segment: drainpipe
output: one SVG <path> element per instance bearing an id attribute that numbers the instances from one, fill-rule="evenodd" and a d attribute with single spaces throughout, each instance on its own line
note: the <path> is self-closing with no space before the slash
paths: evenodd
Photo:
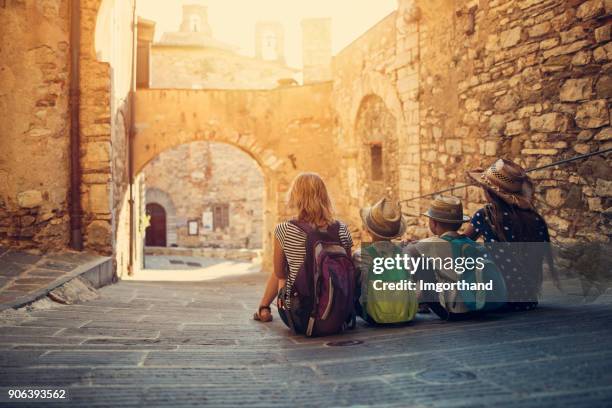
<path id="1" fill-rule="evenodd" d="M 135 203 L 134 192 L 134 178 L 133 155 L 134 147 L 133 143 L 135 131 L 135 98 L 136 76 L 137 29 L 136 4 L 137 0 L 133 0 L 132 20 L 132 51 L 131 78 L 129 100 L 129 124 L 127 154 L 128 158 L 129 196 L 128 205 L 129 203 L 129 221 L 130 225 L 129 232 L 129 252 L 128 275 L 134 275 L 134 254 L 136 250 L 136 233 L 135 229 L 139 227 L 136 224 L 134 207 Z"/>
<path id="2" fill-rule="evenodd" d="M 80 47 L 81 43 L 80 22 L 80 0 L 71 0 L 70 55 L 71 55 L 70 96 L 70 198 L 70 226 L 71 230 L 70 245 L 72 249 L 80 251 L 83 249 L 82 224 L 81 191 L 80 143 Z"/>

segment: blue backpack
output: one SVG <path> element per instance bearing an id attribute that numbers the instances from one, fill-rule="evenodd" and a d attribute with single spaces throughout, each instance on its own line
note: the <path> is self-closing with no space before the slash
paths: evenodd
<path id="1" fill-rule="evenodd" d="M 462 279 L 468 283 L 487 283 L 492 280 L 493 290 L 463 290 L 460 292 L 462 300 L 466 307 L 470 311 L 490 311 L 495 310 L 505 305 L 507 298 L 507 288 L 503 277 L 499 269 L 488 254 L 483 246 L 472 240 L 464 236 L 443 236 L 442 238 L 451 244 L 454 258 L 462 257 L 475 259 L 479 257 L 484 258 L 483 267 L 479 269 L 476 267 L 466 270 L 462 275 Z"/>

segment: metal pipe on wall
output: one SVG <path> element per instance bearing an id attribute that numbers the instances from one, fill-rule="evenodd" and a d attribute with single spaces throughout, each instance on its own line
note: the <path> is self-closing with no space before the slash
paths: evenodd
<path id="1" fill-rule="evenodd" d="M 82 221 L 81 194 L 80 138 L 80 47 L 81 43 L 80 20 L 80 0 L 71 0 L 70 27 L 70 63 L 71 65 L 70 74 L 70 124 L 70 206 L 69 210 L 71 235 L 70 236 L 70 244 L 71 248 L 79 251 L 83 250 Z"/>
<path id="2" fill-rule="evenodd" d="M 134 195 L 134 179 L 133 156 L 134 145 L 133 144 L 135 130 L 134 126 L 135 118 L 135 101 L 136 79 L 136 71 L 137 33 L 136 0 L 133 0 L 132 21 L 132 47 L 131 78 L 129 98 L 129 116 L 130 120 L 129 124 L 127 149 L 128 163 L 128 168 L 129 198 L 128 202 L 129 206 L 129 221 L 130 225 L 129 232 L 129 250 L 128 273 L 130 276 L 134 274 L 134 261 L 136 249 L 136 228 L 135 211 L 134 206 L 136 202 Z"/>

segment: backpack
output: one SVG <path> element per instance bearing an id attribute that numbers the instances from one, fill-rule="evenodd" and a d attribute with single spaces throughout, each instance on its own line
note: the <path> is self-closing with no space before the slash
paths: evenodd
<path id="1" fill-rule="evenodd" d="M 368 270 L 363 270 L 362 288 L 360 301 L 361 307 L 361 317 L 368 322 L 379 324 L 385 324 L 402 323 L 410 321 L 414 318 L 418 309 L 417 292 L 412 290 L 375 290 L 371 283 L 375 280 L 379 280 L 383 282 L 399 282 L 405 280 L 412 280 L 412 275 L 409 271 L 402 269 L 395 269 L 387 270 L 383 273 L 378 275 L 373 273 L 372 267 L 366 263 L 364 266 Z M 402 252 L 396 245 L 390 244 L 389 248 L 381 248 L 376 242 L 362 249 L 371 260 L 377 257 L 394 257 Z"/>
<path id="2" fill-rule="evenodd" d="M 291 299 L 287 304 L 286 315 L 289 327 L 297 334 L 304 334 L 308 336 L 322 336 L 340 333 L 349 327 L 355 328 L 355 320 L 354 304 L 355 298 L 355 270 L 352 260 L 341 242 L 339 235 L 340 224 L 337 222 L 329 226 L 326 231 L 313 228 L 309 224 L 294 220 L 290 221 L 307 234 L 306 245 L 306 255 L 304 261 L 297 274 L 289 293 L 285 294 Z"/>
<path id="3" fill-rule="evenodd" d="M 459 291 L 460 298 L 467 311 L 471 312 L 478 311 L 491 311 L 499 308 L 506 304 L 507 296 L 507 288 L 503 277 L 500 271 L 496 265 L 487 254 L 483 246 L 464 236 L 445 236 L 440 237 L 451 244 L 454 258 L 462 257 L 475 259 L 479 257 L 483 258 L 484 267 L 480 268 L 475 267 L 461 274 L 461 279 L 468 283 L 485 283 L 492 281 L 493 290 L 465 290 Z"/>

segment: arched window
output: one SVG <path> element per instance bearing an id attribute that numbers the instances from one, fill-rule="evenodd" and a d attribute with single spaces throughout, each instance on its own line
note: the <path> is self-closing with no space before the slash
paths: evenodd
<path id="1" fill-rule="evenodd" d="M 201 27 L 201 19 L 199 16 L 195 15 L 191 15 L 189 18 L 189 28 L 190 26 L 192 32 L 199 32 Z"/>
<path id="2" fill-rule="evenodd" d="M 264 60 L 275 60 L 278 58 L 277 53 L 277 38 L 274 32 L 268 31 L 263 34 L 262 39 L 262 56 Z"/>

